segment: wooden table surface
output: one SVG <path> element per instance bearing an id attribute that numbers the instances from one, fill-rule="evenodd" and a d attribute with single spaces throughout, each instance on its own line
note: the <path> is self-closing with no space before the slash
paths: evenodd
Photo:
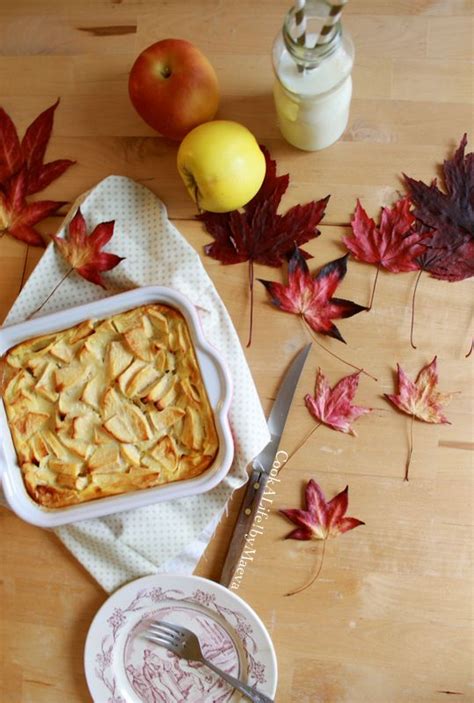
<path id="1" fill-rule="evenodd" d="M 282 471 L 264 532 L 255 540 L 255 556 L 247 566 L 239 593 L 258 611 L 274 639 L 280 664 L 278 703 L 439 703 L 450 700 L 473 701 L 472 478 L 472 358 L 465 359 L 471 340 L 471 281 L 449 284 L 423 276 L 418 295 L 415 352 L 408 343 L 413 274 L 381 275 L 374 310 L 340 323 L 348 347 L 330 339 L 326 346 L 370 370 L 380 382 L 362 376 L 357 400 L 376 409 L 358 422 L 356 438 L 321 427 Z M 124 174 L 144 183 L 164 200 L 177 227 L 200 252 L 208 237 L 193 219 L 195 211 L 175 171 L 176 145 L 157 137 L 134 112 L 127 95 L 127 72 L 139 51 L 160 38 L 179 36 L 193 41 L 209 56 L 217 71 L 222 89 L 221 117 L 244 122 L 277 159 L 280 173 L 290 171 L 291 184 L 282 207 L 332 194 L 321 236 L 309 246 L 315 267 L 338 255 L 357 196 L 372 215 L 398 196 L 401 172 L 429 181 L 465 131 L 472 131 L 472 4 L 467 0 L 351 0 L 344 15 L 357 49 L 350 126 L 339 143 L 320 153 L 303 153 L 292 148 L 279 137 L 272 101 L 271 45 L 288 5 L 282 0 L 189 0 L 179 3 L 149 0 L 2 0 L 0 7 L 0 102 L 22 131 L 39 112 L 61 96 L 48 156 L 74 158 L 79 162 L 40 196 L 71 201 L 109 174 Z M 87 626 L 107 596 L 52 533 L 25 524 L 5 509 L 1 513 L 3 679 L 0 694 L 2 703 L 76 703 L 90 700 L 81 666 Z M 367 524 L 328 543 L 322 574 L 310 590 L 288 599 L 283 595 L 306 579 L 321 551 L 321 543 L 283 541 L 291 526 L 275 512 L 281 506 L 300 506 L 303 485 L 313 476 L 330 497 L 350 484 L 350 513 Z M 392 391 L 396 361 L 413 374 L 437 353 L 442 390 L 459 390 L 447 412 L 452 424 L 437 427 L 417 422 L 410 483 L 402 482 L 410 420 L 387 405 L 381 394 Z M 307 338 L 298 320 L 269 308 L 263 289 L 257 288 L 254 343 L 246 352 L 265 410 L 269 410 L 283 370 Z M 312 389 L 318 364 L 334 383 L 349 370 L 316 346 L 304 371 L 281 447 L 290 453 L 313 424 L 302 399 Z M 42 252 L 5 236 L 0 241 L 0 320 L 5 316 Z M 230 312 L 241 339 L 245 339 L 248 317 L 245 264 L 227 268 L 204 256 L 203 261 Z M 196 572 L 217 579 L 239 500 L 237 495 Z M 352 261 L 340 294 L 366 304 L 375 269 Z M 279 279 L 284 273 L 257 267 L 258 276 Z M 41 227 L 45 233 L 55 231 L 61 218 L 52 218 Z"/>

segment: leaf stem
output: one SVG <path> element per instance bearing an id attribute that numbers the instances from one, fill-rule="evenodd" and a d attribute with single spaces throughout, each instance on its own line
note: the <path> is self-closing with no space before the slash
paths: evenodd
<path id="1" fill-rule="evenodd" d="M 289 455 L 284 463 L 284 465 L 288 464 L 289 462 L 294 456 L 302 447 L 309 439 L 314 432 L 320 427 L 322 423 L 320 422 L 314 426 L 305 436 L 299 443 L 293 451 Z"/>
<path id="2" fill-rule="evenodd" d="M 247 348 L 251 346 L 252 338 L 253 323 L 254 303 L 254 269 L 253 260 L 249 258 L 249 263 L 248 276 L 249 280 L 250 302 L 250 309 L 249 332 L 248 340 L 246 346 Z"/>
<path id="3" fill-rule="evenodd" d="M 26 250 L 25 255 L 23 266 L 21 278 L 19 289 L 19 294 L 24 286 L 26 270 L 28 259 L 29 247 L 28 243 L 26 246 Z"/>
<path id="4" fill-rule="evenodd" d="M 325 550 L 327 538 L 323 540 L 323 544 L 321 557 L 319 563 L 317 567 L 308 581 L 302 586 L 284 595 L 291 596 L 299 593 L 305 590 L 311 586 L 315 582 L 319 576 L 322 569 L 323 564 L 325 555 Z"/>
<path id="5" fill-rule="evenodd" d="M 329 354 L 343 363 L 365 375 L 377 382 L 378 380 L 377 378 L 362 368 L 355 365 L 343 358 L 339 356 L 335 353 L 326 347 L 319 341 L 306 321 L 302 316 L 302 319 L 304 323 L 310 336 L 316 343 L 319 346 Z"/>
<path id="6" fill-rule="evenodd" d="M 421 275 L 423 273 L 423 269 L 419 269 L 421 270 L 418 272 L 412 297 L 411 316 L 410 339 L 410 343 L 413 349 L 417 348 L 413 340 L 414 331 L 415 311 L 415 299 L 417 290 Z"/>
<path id="7" fill-rule="evenodd" d="M 414 447 L 414 437 L 413 432 L 414 418 L 414 414 L 411 415 L 410 430 L 409 451 L 406 464 L 405 472 L 404 481 L 408 482 L 410 478 L 408 478 L 412 455 Z"/>
<path id="8" fill-rule="evenodd" d="M 371 310 L 372 309 L 375 293 L 378 279 L 380 271 L 380 262 L 377 266 L 375 277 L 373 285 L 370 299 L 369 304 L 367 310 L 367 312 Z"/>
<path id="9" fill-rule="evenodd" d="M 64 281 L 74 269 L 71 267 L 63 276 L 50 292 L 46 298 L 40 305 L 40 306 L 30 313 L 26 319 L 31 319 L 36 313 L 40 311 L 53 295 Z"/>

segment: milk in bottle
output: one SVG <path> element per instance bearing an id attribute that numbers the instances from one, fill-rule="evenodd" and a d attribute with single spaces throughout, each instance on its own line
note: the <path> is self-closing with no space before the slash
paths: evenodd
<path id="1" fill-rule="evenodd" d="M 351 73 L 354 55 L 353 43 L 348 33 L 342 30 L 340 21 L 335 24 L 328 41 L 324 44 L 318 45 L 318 33 L 327 18 L 328 4 L 322 0 L 307 0 L 305 8 L 308 31 L 305 37 L 305 45 L 298 43 L 294 8 L 286 16 L 282 31 L 276 38 L 273 49 L 273 62 L 276 78 L 273 91 L 279 126 L 284 138 L 291 144 L 303 150 L 320 150 L 337 141 L 347 127 L 352 91 Z"/>

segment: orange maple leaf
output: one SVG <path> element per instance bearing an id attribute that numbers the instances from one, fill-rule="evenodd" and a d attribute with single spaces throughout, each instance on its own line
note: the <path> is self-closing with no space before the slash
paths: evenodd
<path id="1" fill-rule="evenodd" d="M 424 366 L 420 371 L 415 382 L 410 379 L 398 363 L 397 365 L 399 390 L 397 394 L 384 394 L 386 398 L 402 411 L 427 423 L 440 424 L 451 424 L 442 412 L 443 406 L 447 404 L 455 393 L 440 393 L 436 388 L 438 383 L 437 362 L 436 355 L 431 363 Z"/>
<path id="2" fill-rule="evenodd" d="M 400 410 L 413 418 L 410 430 L 410 446 L 404 479 L 408 482 L 408 474 L 413 448 L 413 421 L 415 417 L 424 422 L 434 424 L 451 424 L 442 411 L 444 407 L 456 393 L 440 393 L 437 389 L 438 380 L 437 363 L 436 355 L 431 362 L 423 367 L 418 374 L 415 383 L 410 379 L 398 363 L 398 394 L 384 394 L 386 398 Z"/>

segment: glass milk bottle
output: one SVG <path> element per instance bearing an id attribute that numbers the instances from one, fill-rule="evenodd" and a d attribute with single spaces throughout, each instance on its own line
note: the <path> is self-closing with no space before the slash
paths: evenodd
<path id="1" fill-rule="evenodd" d="M 288 12 L 281 32 L 273 44 L 273 63 L 276 79 L 274 86 L 274 99 L 281 133 L 288 142 L 298 148 L 310 151 L 323 149 L 338 140 L 347 126 L 352 90 L 351 74 L 354 58 L 354 47 L 350 35 L 342 29 L 340 21 L 336 21 L 328 34 L 317 41 L 322 27 L 328 23 L 329 4 L 323 0 L 307 0 L 305 6 L 306 31 L 303 46 L 301 36 L 301 25 L 297 21 L 295 7 Z"/>

